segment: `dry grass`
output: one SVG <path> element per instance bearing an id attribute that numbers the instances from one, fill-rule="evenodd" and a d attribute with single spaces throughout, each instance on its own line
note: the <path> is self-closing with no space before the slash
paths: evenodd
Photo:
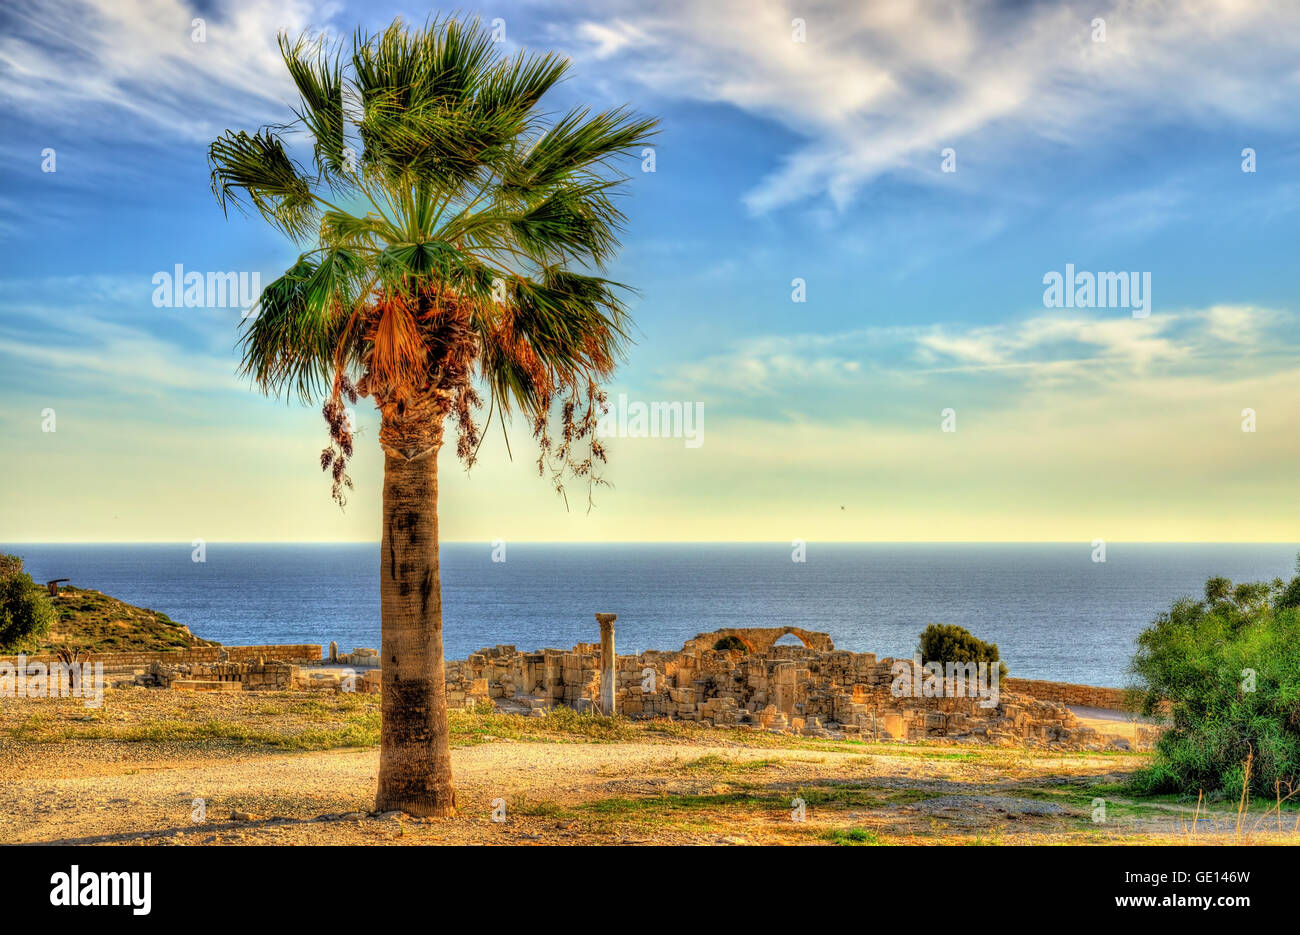
<path id="1" fill-rule="evenodd" d="M 1148 761 L 1142 753 L 1077 753 L 950 744 L 876 744 L 808 739 L 741 729 L 713 729 L 685 722 L 635 722 L 556 710 L 542 718 L 455 711 L 452 728 L 462 814 L 449 822 L 405 822 L 373 818 L 327 822 L 310 820 L 324 813 L 363 810 L 373 787 L 379 712 L 377 696 L 291 693 L 211 693 L 111 690 L 102 709 L 86 709 L 80 700 L 9 699 L 0 705 L 0 755 L 6 759 L 10 787 L 0 809 L 25 840 L 169 841 L 173 843 L 739 843 L 836 845 L 1298 843 L 1300 813 L 1291 802 L 1203 802 L 1126 795 L 1125 780 Z M 202 837 L 173 818 L 186 790 L 202 782 L 221 788 L 220 807 L 285 817 L 206 829 Z M 33 811 L 51 789 L 67 798 L 55 811 Z M 140 803 L 120 817 L 104 809 L 116 796 Z M 507 822 L 490 821 L 491 801 L 507 801 Z M 170 774 L 179 793 L 158 791 L 162 778 Z M 1096 800 L 1105 802 L 1105 822 L 1093 821 Z M 803 801 L 802 820 L 795 820 L 795 799 Z"/>
<path id="2" fill-rule="evenodd" d="M 26 640 L 22 645 L 6 648 L 5 653 L 52 652 L 64 647 L 83 652 L 165 651 L 217 644 L 194 636 L 184 627 L 160 612 L 134 606 L 94 590 L 64 585 L 52 602 L 58 617 L 46 638 Z M 45 594 L 45 587 L 39 587 L 40 593 Z"/>

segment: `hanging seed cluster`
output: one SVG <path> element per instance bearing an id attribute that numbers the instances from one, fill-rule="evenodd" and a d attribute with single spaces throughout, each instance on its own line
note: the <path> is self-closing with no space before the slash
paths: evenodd
<path id="1" fill-rule="evenodd" d="M 587 482 L 589 509 L 595 485 L 608 486 L 597 470 L 608 458 L 596 434 L 597 421 L 608 411 L 606 394 L 593 380 L 559 379 L 515 329 L 512 309 L 494 307 L 493 323 L 483 338 L 474 326 L 475 301 L 437 284 L 411 282 L 405 290 L 377 292 L 361 323 L 364 349 L 357 362 L 365 374 L 353 385 L 340 364 L 335 374 L 333 390 L 321 409 L 329 430 L 330 444 L 320 452 L 321 469 L 332 474 L 332 498 L 342 506 L 353 484 L 346 467 L 353 453 L 353 435 L 344 401 L 355 404 L 359 396 L 373 398 L 381 413 L 380 446 L 411 458 L 441 445 L 443 420 L 449 415 L 457 428 L 457 456 L 468 468 L 473 466 L 483 437 L 474 415 L 483 403 L 472 382 L 476 363 L 483 370 L 506 359 L 514 372 L 534 390 L 533 435 L 539 447 L 538 471 L 568 503 L 564 482 L 575 479 Z"/>
<path id="2" fill-rule="evenodd" d="M 347 376 L 340 372 L 336 376 L 332 393 L 323 406 L 322 413 L 328 425 L 330 444 L 321 451 L 320 461 L 322 471 L 330 471 L 332 478 L 332 498 L 342 507 L 346 505 L 346 490 L 353 490 L 353 483 L 346 470 L 348 460 L 353 456 L 353 435 L 343 400 L 355 405 L 358 399 L 358 392 Z"/>
<path id="3" fill-rule="evenodd" d="M 609 485 L 599 473 L 599 465 L 607 463 L 607 453 L 595 432 L 600 418 L 608 412 L 607 395 L 596 383 L 589 381 L 583 389 L 572 385 L 563 397 L 559 412 L 558 439 L 554 438 L 548 417 L 550 406 L 534 419 L 533 434 L 539 448 L 537 467 L 539 476 L 548 477 L 557 492 L 568 502 L 565 484 L 566 479 L 586 480 L 588 488 L 588 511 L 593 504 L 594 487 Z"/>

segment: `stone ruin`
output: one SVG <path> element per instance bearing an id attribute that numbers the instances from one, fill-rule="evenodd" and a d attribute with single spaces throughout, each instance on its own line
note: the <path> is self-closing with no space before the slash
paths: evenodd
<path id="1" fill-rule="evenodd" d="M 220 651 L 217 662 L 167 663 L 153 660 L 144 671 L 137 669 L 133 677 L 115 682 L 115 688 L 146 687 L 199 691 L 269 691 L 306 690 L 378 692 L 380 683 L 378 650 L 358 647 L 350 653 L 338 654 L 335 645 L 331 644 L 331 662 L 364 671 L 357 672 L 321 671 L 296 664 L 260 657 L 252 662 L 231 661 L 229 651 Z"/>
<path id="2" fill-rule="evenodd" d="M 446 662 L 446 690 L 451 708 L 470 708 L 489 703 L 502 712 L 541 716 L 556 706 L 642 719 L 665 718 L 826 738 L 889 741 L 946 740 L 1075 749 L 1127 748 L 1128 740 L 1106 737 L 1081 722 L 1065 703 L 1113 707 L 1118 690 L 1014 679 L 1001 680 L 995 706 L 984 698 L 950 693 L 942 697 L 894 696 L 894 659 L 836 649 L 830 635 L 798 628 L 730 628 L 697 635 L 677 651 L 647 651 L 635 656 L 614 653 L 614 614 L 597 614 L 602 642 L 577 644 L 571 650 L 549 649 L 522 653 L 510 644 L 483 649 L 464 660 Z M 332 643 L 327 666 L 272 660 L 261 654 L 237 662 L 230 657 L 242 649 L 220 650 L 215 661 L 176 663 L 154 661 L 114 687 L 144 686 L 196 691 L 291 690 L 378 693 L 383 689 L 378 652 L 368 648 L 340 654 Z M 1159 728 L 1139 727 L 1135 735 L 1141 748 L 1153 743 Z M 777 645 L 789 633 L 803 645 Z"/>
<path id="3" fill-rule="evenodd" d="M 300 666 L 285 662 L 260 659 L 255 662 L 231 662 L 168 664 L 157 661 L 150 663 L 147 670 L 113 687 L 139 686 L 198 691 L 235 691 L 250 690 L 279 691 L 290 690 L 298 686 Z"/>
<path id="4" fill-rule="evenodd" d="M 616 657 L 612 652 L 613 619 L 601 621 L 605 656 L 613 662 L 602 667 L 602 644 L 578 644 L 571 650 L 548 649 L 523 653 L 508 644 L 478 651 L 462 661 L 447 662 L 448 703 L 453 707 L 471 707 L 490 702 L 500 711 L 540 715 L 557 705 L 636 718 L 666 718 L 841 739 L 917 741 L 940 738 L 962 741 L 1078 749 L 1127 748 L 1127 740 L 1106 738 L 1081 722 L 1065 705 L 1001 688 L 995 707 L 980 697 L 896 697 L 891 690 L 895 659 L 834 649 L 830 635 L 794 628 L 725 629 L 695 636 L 678 652 L 653 651 Z M 795 634 L 804 646 L 775 645 L 785 634 Z M 601 700 L 601 684 L 613 686 L 612 699 Z"/>

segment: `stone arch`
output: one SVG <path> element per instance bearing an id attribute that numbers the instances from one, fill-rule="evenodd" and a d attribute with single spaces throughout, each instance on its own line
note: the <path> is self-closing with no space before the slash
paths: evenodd
<path id="1" fill-rule="evenodd" d="M 764 634 L 770 634 L 765 650 L 770 650 L 780 639 L 787 635 L 792 635 L 799 639 L 805 648 L 816 651 L 831 651 L 834 647 L 829 635 L 792 626 L 781 628 L 768 628 Z"/>
<path id="2" fill-rule="evenodd" d="M 754 644 L 749 640 L 737 633 L 721 633 L 710 648 L 717 650 L 721 647 L 718 645 L 725 641 L 732 640 L 739 642 L 744 648 L 743 652 L 752 653 L 756 650 Z"/>
<path id="3" fill-rule="evenodd" d="M 699 635 L 685 644 L 684 651 L 693 651 L 698 652 L 712 649 L 720 639 L 731 636 L 741 641 L 750 653 L 765 653 L 770 652 L 777 640 L 788 634 L 794 635 L 810 650 L 825 652 L 834 650 L 833 641 L 828 634 L 808 630 L 794 626 L 765 628 L 726 628 Z"/>
<path id="4" fill-rule="evenodd" d="M 805 648 L 809 649 L 813 648 L 807 638 L 791 629 L 776 636 L 772 643 L 772 649 L 781 646 L 796 646 L 801 645 Z"/>

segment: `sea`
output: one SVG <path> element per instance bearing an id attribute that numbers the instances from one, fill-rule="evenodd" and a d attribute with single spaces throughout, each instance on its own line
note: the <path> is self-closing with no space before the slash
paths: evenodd
<path id="1" fill-rule="evenodd" d="M 1201 596 L 1205 579 L 1218 575 L 1237 581 L 1288 579 L 1296 572 L 1297 544 L 1108 544 L 1101 563 L 1090 543 L 807 544 L 803 562 L 787 543 L 505 544 L 454 542 L 441 546 L 445 650 L 451 660 L 499 643 L 530 650 L 599 641 L 595 612 L 617 613 L 616 648 L 619 654 L 678 647 L 697 634 L 725 627 L 797 627 L 829 633 L 837 648 L 910 658 L 927 623 L 954 623 L 997 645 L 1012 675 L 1122 688 L 1138 634 L 1177 599 Z M 0 552 L 18 553 L 37 582 L 58 578 L 164 613 L 200 636 L 227 644 L 338 643 L 341 650 L 380 646 L 379 544 L 209 544 L 199 563 L 189 542 L 172 544 L 0 544 Z"/>

